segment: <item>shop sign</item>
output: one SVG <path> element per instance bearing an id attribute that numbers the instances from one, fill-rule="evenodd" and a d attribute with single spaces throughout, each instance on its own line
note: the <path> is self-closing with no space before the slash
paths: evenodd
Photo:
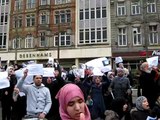
<path id="1" fill-rule="evenodd" d="M 19 58 L 41 58 L 44 57 L 42 58 L 48 57 L 52 57 L 52 53 L 21 53 L 23 54 L 19 54 Z"/>

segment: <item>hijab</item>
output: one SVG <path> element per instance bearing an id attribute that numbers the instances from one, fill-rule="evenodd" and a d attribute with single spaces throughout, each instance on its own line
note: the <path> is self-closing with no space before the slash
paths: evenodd
<path id="1" fill-rule="evenodd" d="M 144 109 L 142 105 L 143 101 L 147 98 L 145 96 L 141 96 L 137 98 L 136 101 L 136 107 L 138 110 L 142 110 L 143 112 Z"/>
<path id="2" fill-rule="evenodd" d="M 59 106 L 60 104 L 59 109 L 60 115 L 62 120 L 72 120 L 74 119 L 70 117 L 67 113 L 66 107 L 69 102 L 70 101 L 75 97 L 79 97 L 84 100 L 84 96 L 82 91 L 81 90 L 77 85 L 69 83 L 70 84 L 67 84 L 60 89 L 56 96 L 56 99 L 60 100 L 59 101 Z M 85 105 L 84 110 L 85 108 L 84 112 L 85 111 L 84 115 L 85 119 L 83 120 L 91 120 L 90 115 L 90 113 L 86 104 L 83 105 Z"/>

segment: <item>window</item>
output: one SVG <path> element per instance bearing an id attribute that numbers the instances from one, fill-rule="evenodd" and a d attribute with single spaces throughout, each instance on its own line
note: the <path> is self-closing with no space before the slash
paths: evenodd
<path id="1" fill-rule="evenodd" d="M 126 28 L 118 28 L 118 45 L 121 46 L 126 46 L 127 44 L 127 37 Z"/>
<path id="2" fill-rule="evenodd" d="M 91 8 L 91 19 L 94 19 L 95 17 L 95 8 Z"/>
<path id="3" fill-rule="evenodd" d="M 107 28 L 105 26 L 103 29 L 102 27 L 103 33 L 103 42 L 107 42 Z"/>
<path id="4" fill-rule="evenodd" d="M 156 11 L 156 4 L 155 0 L 148 0 L 147 5 L 147 12 L 150 13 L 155 13 Z"/>
<path id="5" fill-rule="evenodd" d="M 50 4 L 50 0 L 41 0 L 40 6 L 41 5 L 49 5 Z"/>
<path id="6" fill-rule="evenodd" d="M 95 32 L 95 28 L 92 28 L 91 31 L 91 43 L 95 43 L 96 38 L 95 35 L 96 35 Z"/>
<path id="7" fill-rule="evenodd" d="M 8 5 L 9 4 L 9 0 L 0 0 L 0 5 Z"/>
<path id="8" fill-rule="evenodd" d="M 60 23 L 64 23 L 71 22 L 71 11 L 69 10 L 64 10 L 60 11 L 55 11 L 55 24 L 58 24 L 60 21 Z"/>
<path id="9" fill-rule="evenodd" d="M 1 13 L 0 21 L 0 25 L 2 25 L 7 24 L 8 18 L 8 13 Z"/>
<path id="10" fill-rule="evenodd" d="M 123 2 L 119 2 L 117 5 L 117 16 L 121 16 L 126 15 L 126 10 L 125 3 Z"/>
<path id="11" fill-rule="evenodd" d="M 132 2 L 131 5 L 131 11 L 132 13 L 130 14 L 135 15 L 140 14 L 140 2 Z"/>
<path id="12" fill-rule="evenodd" d="M 33 48 L 33 39 L 32 35 L 27 35 L 27 37 L 25 39 L 25 48 Z"/>
<path id="13" fill-rule="evenodd" d="M 102 7 L 102 18 L 103 18 L 107 16 L 106 7 Z"/>
<path id="14" fill-rule="evenodd" d="M 97 28 L 97 42 L 101 42 L 101 28 Z"/>
<path id="15" fill-rule="evenodd" d="M 46 33 L 45 32 L 41 32 L 40 35 L 40 47 L 45 47 L 46 45 Z"/>
<path id="16" fill-rule="evenodd" d="M 14 39 L 13 40 L 13 45 L 12 43 L 13 47 L 12 45 L 13 49 L 20 48 L 20 44 L 21 38 L 16 38 Z"/>
<path id="17" fill-rule="evenodd" d="M 6 48 L 6 37 L 7 39 L 6 33 L 0 33 L 0 48 Z"/>
<path id="18" fill-rule="evenodd" d="M 133 45 L 142 45 L 141 32 L 141 31 L 140 27 L 135 27 L 133 28 L 132 29 L 132 35 L 133 39 L 132 37 L 133 41 Z"/>
<path id="19" fill-rule="evenodd" d="M 35 0 L 27 0 L 26 8 L 28 9 L 35 8 L 36 2 Z"/>
<path id="20" fill-rule="evenodd" d="M 56 37 L 55 35 L 55 46 L 58 46 L 58 42 L 59 42 L 59 46 L 70 46 L 71 44 L 71 36 L 69 35 L 65 32 L 61 32 L 60 34 L 59 32 L 59 40 L 57 35 Z"/>
<path id="21" fill-rule="evenodd" d="M 81 29 L 79 35 L 80 33 L 80 43 L 84 43 L 84 31 L 85 30 Z"/>
<path id="22" fill-rule="evenodd" d="M 89 9 L 85 9 L 85 19 L 89 19 Z"/>
<path id="23" fill-rule="evenodd" d="M 80 20 L 83 20 L 83 9 L 80 9 Z"/>
<path id="24" fill-rule="evenodd" d="M 55 0 L 55 4 L 61 4 L 70 3 L 72 1 L 70 0 Z"/>
<path id="25" fill-rule="evenodd" d="M 155 26 L 149 26 L 149 30 L 150 34 L 149 35 L 149 39 L 150 45 L 158 44 L 158 34 L 157 25 L 153 25 Z"/>
<path id="26" fill-rule="evenodd" d="M 23 8 L 23 0 L 15 0 L 15 10 L 22 10 Z"/>
<path id="27" fill-rule="evenodd" d="M 48 13 L 44 13 L 46 12 L 42 13 L 41 12 L 40 19 L 40 24 L 49 24 L 49 17 Z"/>
<path id="28" fill-rule="evenodd" d="M 79 43 L 82 44 L 89 44 L 98 43 L 102 43 L 107 42 L 107 28 L 105 27 L 101 28 L 97 28 L 85 29 L 80 29 L 79 34 Z"/>
<path id="29" fill-rule="evenodd" d="M 60 23 L 65 23 L 65 11 L 60 11 Z"/>
<path id="30" fill-rule="evenodd" d="M 100 8 L 99 6 L 97 9 L 96 7 L 96 18 L 100 18 L 101 17 L 101 13 Z"/>
<path id="31" fill-rule="evenodd" d="M 26 15 L 26 26 L 28 27 L 36 25 L 35 24 L 35 15 Z"/>
<path id="32" fill-rule="evenodd" d="M 85 43 L 89 43 L 89 29 L 85 29 Z"/>
<path id="33" fill-rule="evenodd" d="M 17 16 L 19 17 L 14 17 L 14 28 L 18 28 L 22 27 L 22 16 Z"/>

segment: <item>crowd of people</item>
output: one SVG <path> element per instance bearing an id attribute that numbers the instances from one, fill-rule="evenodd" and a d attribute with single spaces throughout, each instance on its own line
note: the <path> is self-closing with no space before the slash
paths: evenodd
<path id="1" fill-rule="evenodd" d="M 22 68 L 18 65 L 10 66 L 5 69 L 8 73 L 8 79 L 10 83 L 9 87 L 0 90 L 1 95 L 0 97 L 2 108 L 2 120 L 19 120 L 33 118 L 37 118 L 51 120 L 160 120 L 160 78 L 159 71 L 158 67 L 154 67 L 150 68 L 147 62 L 143 62 L 139 67 L 140 72 L 138 82 L 138 89 L 142 89 L 142 92 L 138 96 L 134 104 L 132 98 L 132 90 L 133 80 L 129 70 L 123 66 L 123 63 L 118 63 L 116 68 L 103 73 L 103 75 L 95 74 L 93 71 L 94 68 L 90 66 L 86 66 L 83 79 L 79 74 L 75 73 L 74 67 L 67 72 L 58 64 L 55 66 L 48 64 L 44 67 L 54 67 L 54 77 L 43 77 L 43 75 L 33 75 L 33 83 L 29 84 L 28 85 L 25 81 L 28 74 L 28 69 L 25 69 L 21 78 L 17 78 L 15 71 Z"/>

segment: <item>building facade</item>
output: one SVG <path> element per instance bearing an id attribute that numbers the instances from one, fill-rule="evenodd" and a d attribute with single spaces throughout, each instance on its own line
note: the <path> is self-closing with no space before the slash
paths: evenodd
<path id="1" fill-rule="evenodd" d="M 4 55 L 8 52 L 8 41 L 9 33 L 8 35 L 9 30 L 8 32 L 9 28 L 8 30 L 9 26 L 9 21 L 10 7 L 9 0 L 0 0 L 0 52 L 2 52 L 5 54 L 0 55 L 1 60 L 0 61 L 5 57 L 6 59 L 8 58 Z"/>
<path id="2" fill-rule="evenodd" d="M 26 62 L 30 60 L 34 60 L 38 63 L 47 63 L 49 56 L 59 61 L 61 65 L 67 68 L 75 64 L 78 66 L 79 63 L 83 63 L 92 59 L 100 57 L 111 57 L 110 34 L 110 5 L 108 1 L 104 0 L 10 0 L 10 24 L 8 28 L 9 32 L 9 38 L 8 42 L 7 53 L 2 52 L 1 56 L 2 61 L 13 63 L 19 63 Z"/>
<path id="3" fill-rule="evenodd" d="M 111 11 L 115 11 L 111 13 L 111 22 L 112 20 L 111 26 L 111 30 L 112 36 L 111 34 L 112 44 L 112 54 L 113 58 L 119 56 L 121 56 L 126 62 L 137 63 L 141 60 L 145 60 L 146 57 L 149 57 L 153 55 L 152 53 L 158 50 L 159 50 L 160 44 L 160 1 L 158 0 L 111 0 Z"/>

